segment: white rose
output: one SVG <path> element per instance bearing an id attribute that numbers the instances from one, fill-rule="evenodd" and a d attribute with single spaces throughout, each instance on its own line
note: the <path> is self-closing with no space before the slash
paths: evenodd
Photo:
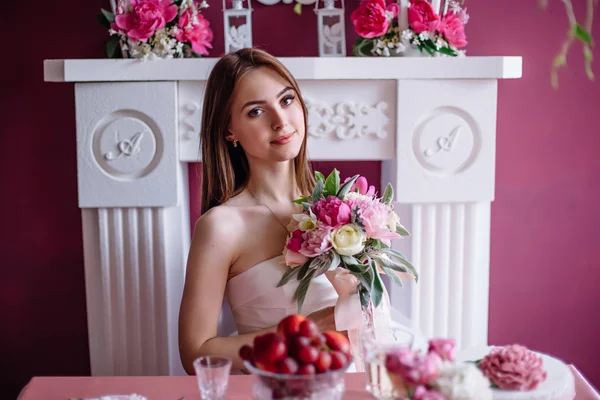
<path id="1" fill-rule="evenodd" d="M 332 244 L 337 253 L 341 255 L 351 256 L 356 254 L 363 250 L 366 238 L 362 231 L 354 224 L 346 224 L 334 231 L 332 238 Z"/>
<path id="2" fill-rule="evenodd" d="M 439 376 L 432 384 L 447 400 L 492 400 L 492 394 L 489 381 L 477 367 L 471 363 L 444 363 Z"/>

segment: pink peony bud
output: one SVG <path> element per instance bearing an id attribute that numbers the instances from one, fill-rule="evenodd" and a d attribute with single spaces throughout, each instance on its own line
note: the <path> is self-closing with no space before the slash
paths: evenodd
<path id="1" fill-rule="evenodd" d="M 429 342 L 429 346 L 428 353 L 436 353 L 442 360 L 447 361 L 454 361 L 455 353 L 455 343 L 454 339 L 431 339 Z"/>

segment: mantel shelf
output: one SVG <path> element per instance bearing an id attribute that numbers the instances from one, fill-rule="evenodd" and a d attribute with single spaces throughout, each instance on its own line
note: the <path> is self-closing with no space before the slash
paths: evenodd
<path id="1" fill-rule="evenodd" d="M 514 79 L 522 77 L 522 56 L 469 56 L 459 58 L 397 57 L 388 58 L 378 57 L 346 57 L 342 58 L 322 57 L 283 57 L 279 58 L 298 80 L 359 80 L 374 79 L 378 80 L 423 79 Z M 197 59 L 179 59 L 144 61 L 131 59 L 88 59 L 44 60 L 44 79 L 48 82 L 170 81 L 205 81 L 218 58 L 201 58 Z"/>

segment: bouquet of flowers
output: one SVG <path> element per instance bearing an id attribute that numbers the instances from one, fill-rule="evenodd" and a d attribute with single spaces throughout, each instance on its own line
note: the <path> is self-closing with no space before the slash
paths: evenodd
<path id="1" fill-rule="evenodd" d="M 102 9 L 98 17 L 99 21 L 108 29 L 111 37 L 107 43 L 107 52 L 109 57 L 116 57 L 119 45 L 125 57 L 144 59 L 198 57 L 202 55 L 208 55 L 208 48 L 212 48 L 213 33 L 209 26 L 209 22 L 201 13 L 201 9 L 208 7 L 207 1 L 191 0 L 119 0 L 115 7 L 115 13 Z"/>
<path id="2" fill-rule="evenodd" d="M 354 54 L 360 56 L 370 55 L 379 56 L 399 55 L 406 52 L 407 47 L 411 46 L 432 56 L 437 54 L 449 56 L 455 56 L 464 55 L 464 48 L 467 44 L 464 26 L 468 22 L 469 16 L 457 1 L 450 0 L 446 11 L 438 14 L 427 0 L 410 0 L 407 10 L 401 10 L 400 6 L 393 2 L 387 5 L 385 0 L 362 0 L 358 8 L 350 16 L 356 32 L 359 36 L 354 46 Z"/>
<path id="3" fill-rule="evenodd" d="M 492 400 L 492 392 L 489 381 L 475 363 L 466 362 L 462 363 L 455 362 L 454 358 L 455 350 L 455 342 L 451 339 L 430 339 L 427 353 L 423 355 L 420 351 L 409 348 L 398 348 L 388 351 L 385 355 L 385 366 L 389 377 L 396 391 L 401 395 L 413 400 Z"/>
<path id="4" fill-rule="evenodd" d="M 390 248 L 390 240 L 409 235 L 408 231 L 401 225 L 392 205 L 393 191 L 392 186 L 388 184 L 382 197 L 377 197 L 373 186 L 369 187 L 366 178 L 356 175 L 341 183 L 339 172 L 335 168 L 326 179 L 321 172 L 315 172 L 316 185 L 311 196 L 306 196 L 294 201 L 303 206 L 304 212 L 292 215 L 292 220 L 288 228 L 291 233 L 283 250 L 284 262 L 291 268 L 278 283 L 278 288 L 294 278 L 300 281 L 295 294 L 300 312 L 307 290 L 312 279 L 328 271 L 343 267 L 358 280 L 358 290 L 362 306 L 366 307 L 372 302 L 376 308 L 380 303 L 383 295 L 383 284 L 380 277 L 380 272 L 386 273 L 396 284 L 403 285 L 398 273 L 405 274 L 417 280 L 417 274 L 415 269 L 402 253 Z"/>

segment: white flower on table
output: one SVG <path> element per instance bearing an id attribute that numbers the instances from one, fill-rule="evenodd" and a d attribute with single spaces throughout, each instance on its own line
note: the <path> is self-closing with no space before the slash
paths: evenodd
<path id="1" fill-rule="evenodd" d="M 445 362 L 442 367 L 439 376 L 432 385 L 448 400 L 492 400 L 492 392 L 490 388 L 490 382 L 474 364 L 470 363 L 457 363 L 457 364 Z"/>

